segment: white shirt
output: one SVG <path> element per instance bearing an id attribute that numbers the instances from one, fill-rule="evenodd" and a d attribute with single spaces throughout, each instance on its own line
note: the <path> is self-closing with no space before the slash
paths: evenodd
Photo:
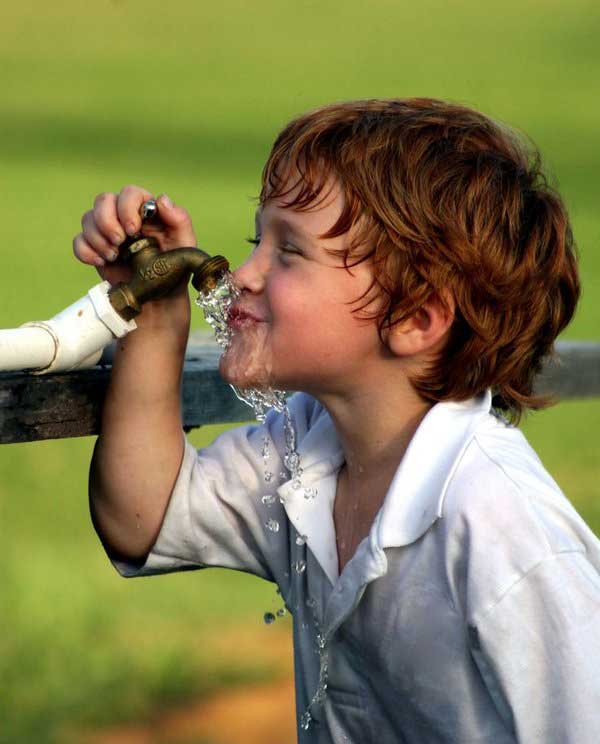
<path id="1" fill-rule="evenodd" d="M 114 561 L 123 576 L 144 575 L 212 565 L 248 571 L 276 583 L 293 617 L 297 714 L 306 710 L 318 686 L 320 664 L 328 665 L 327 694 L 310 708 L 313 721 L 307 731 L 298 728 L 299 743 L 407 744 L 598 744 L 600 740 L 600 544 L 545 469 L 521 432 L 492 413 L 490 391 L 463 403 L 437 403 L 423 419 L 400 464 L 371 529 L 339 577 L 333 516 L 337 477 L 344 456 L 330 416 L 316 400 L 300 392 L 289 399 L 303 471 L 301 489 L 294 489 L 287 477 L 280 481 L 285 445 L 282 414 L 270 412 L 264 425 L 251 425 L 228 431 L 199 452 L 186 440 L 184 458 L 159 537 L 142 569 Z M 263 437 L 269 439 L 271 483 L 264 480 Z M 285 503 L 263 504 L 265 494 L 278 494 Z M 317 488 L 316 498 L 305 498 L 304 487 Z M 325 653 L 318 654 L 318 634 L 325 638 Z M 276 532 L 265 527 L 270 519 L 280 526 Z M 297 544 L 298 536 L 307 536 L 306 544 Z"/>

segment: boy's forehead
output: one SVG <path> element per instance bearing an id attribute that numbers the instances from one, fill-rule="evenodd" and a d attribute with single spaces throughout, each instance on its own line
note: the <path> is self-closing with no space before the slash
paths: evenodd
<path id="1" fill-rule="evenodd" d="M 319 235 L 328 231 L 338 219 L 343 209 L 344 203 L 343 193 L 337 184 L 333 183 L 330 188 L 325 188 L 315 201 L 316 202 L 301 210 L 285 205 L 293 200 L 294 196 L 293 191 L 282 199 L 268 199 L 256 209 L 255 216 L 255 223 L 257 227 L 267 224 L 277 227 L 284 227 L 302 237 L 317 239 Z"/>

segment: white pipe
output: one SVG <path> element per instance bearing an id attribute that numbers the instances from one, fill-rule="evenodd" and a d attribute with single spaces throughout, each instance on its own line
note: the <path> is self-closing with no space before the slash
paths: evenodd
<path id="1" fill-rule="evenodd" d="M 35 321 L 25 324 L 17 329 L 0 330 L 0 371 L 29 370 L 36 374 L 41 374 L 85 368 L 95 365 L 99 361 L 103 350 L 113 339 L 122 337 L 137 327 L 134 320 L 124 321 L 113 308 L 108 298 L 109 282 L 105 281 L 91 288 L 86 295 L 54 317 L 47 321 Z"/>
<path id="2" fill-rule="evenodd" d="M 54 358 L 55 344 L 51 335 L 44 328 L 34 327 L 5 330 L 0 330 L 0 370 L 9 371 L 44 367 L 48 364 L 48 360 Z"/>

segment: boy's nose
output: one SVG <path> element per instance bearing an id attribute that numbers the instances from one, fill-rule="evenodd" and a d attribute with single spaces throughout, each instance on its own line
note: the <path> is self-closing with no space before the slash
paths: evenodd
<path id="1" fill-rule="evenodd" d="M 257 294 L 262 291 L 264 287 L 266 274 L 268 269 L 263 259 L 258 255 L 258 250 L 247 258 L 245 262 L 232 272 L 234 282 L 240 290 L 247 290 Z"/>

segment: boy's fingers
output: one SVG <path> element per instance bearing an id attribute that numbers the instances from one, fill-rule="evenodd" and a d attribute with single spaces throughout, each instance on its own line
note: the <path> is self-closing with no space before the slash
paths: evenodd
<path id="1" fill-rule="evenodd" d="M 168 230 L 173 233 L 176 241 L 180 246 L 196 246 L 196 237 L 193 228 L 191 218 L 187 210 L 174 204 L 166 194 L 162 194 L 157 199 L 160 219 Z"/>
<path id="2" fill-rule="evenodd" d="M 86 241 L 82 233 L 80 233 L 73 239 L 73 252 L 78 259 L 84 263 L 101 267 L 105 265 L 105 261 Z"/>
<path id="3" fill-rule="evenodd" d="M 141 230 L 141 224 L 140 209 L 144 201 L 151 199 L 152 195 L 146 189 L 133 185 L 128 185 L 122 189 L 117 198 L 116 205 L 118 220 L 128 235 L 133 235 Z"/>
<path id="4" fill-rule="evenodd" d="M 124 241 L 125 237 L 125 232 L 122 226 L 119 222 L 116 205 L 117 201 L 117 195 L 113 193 L 102 193 L 97 196 L 95 200 L 93 209 L 91 213 L 97 230 L 101 233 L 106 240 L 113 245 L 118 245 Z M 86 214 L 82 220 L 82 226 L 86 218 L 89 213 Z"/>
<path id="5" fill-rule="evenodd" d="M 95 213 L 87 212 L 82 219 L 82 225 L 83 229 L 82 236 L 88 246 L 89 246 L 98 254 L 108 260 L 115 260 L 118 254 L 116 247 L 121 241 L 117 241 L 116 235 L 113 240 L 109 239 L 99 231 L 97 224 Z"/>

